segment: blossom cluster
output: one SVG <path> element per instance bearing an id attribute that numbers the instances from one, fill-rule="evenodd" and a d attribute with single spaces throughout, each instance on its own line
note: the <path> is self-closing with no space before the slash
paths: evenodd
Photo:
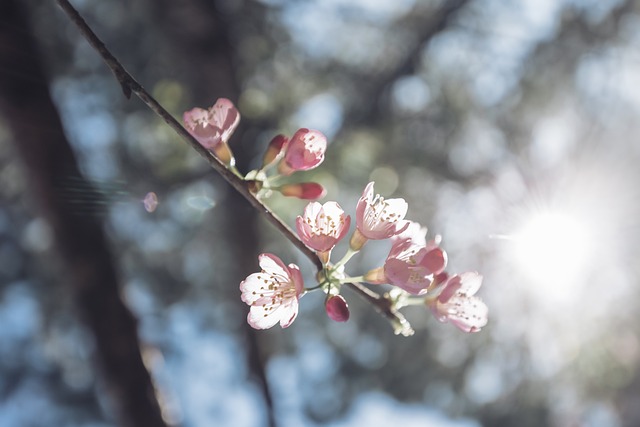
<path id="1" fill-rule="evenodd" d="M 323 186 L 314 182 L 290 183 L 286 179 L 296 171 L 307 171 L 315 168 L 323 161 L 327 145 L 327 138 L 320 131 L 304 128 L 297 130 L 291 138 L 281 135 L 275 136 L 270 142 L 264 155 L 262 169 L 249 172 L 245 177 L 235 168 L 235 158 L 227 142 L 239 124 L 240 114 L 231 101 L 221 97 L 210 109 L 194 108 L 183 114 L 183 123 L 188 132 L 240 178 L 256 182 L 260 187 L 259 197 L 267 196 L 275 190 L 286 196 L 310 200 L 316 200 L 324 196 L 326 192 Z M 277 169 L 276 173 L 268 177 L 268 173 L 273 168 Z"/>
<path id="2" fill-rule="evenodd" d="M 324 196 L 325 190 L 320 184 L 311 182 L 291 183 L 286 180 L 295 172 L 311 170 L 323 162 L 328 140 L 321 132 L 304 128 L 297 130 L 290 139 L 283 135 L 278 135 L 271 140 L 264 155 L 262 167 L 243 176 L 235 168 L 235 161 L 227 142 L 238 124 L 241 115 L 228 99 L 220 99 L 208 110 L 196 108 L 184 113 L 185 127 L 198 142 L 208 149 L 241 178 L 256 183 L 256 197 L 267 197 L 273 190 L 289 196 L 312 200 L 296 219 L 295 227 L 298 237 L 309 248 L 315 251 L 322 264 L 322 270 L 317 274 L 318 284 L 306 289 L 299 267 L 294 264 L 286 265 L 276 254 L 264 253 L 259 256 L 260 271 L 250 275 L 240 283 L 241 300 L 250 306 L 247 322 L 255 329 L 267 329 L 278 323 L 284 328 L 292 324 L 297 315 L 299 300 L 305 293 L 320 290 L 326 294 L 325 309 L 330 319 L 341 322 L 349 320 L 349 308 L 346 300 L 340 293 L 341 286 L 347 283 L 364 283 L 374 286 L 390 286 L 391 290 L 384 294 L 395 311 L 409 305 L 420 305 L 429 309 L 437 320 L 451 323 L 464 332 L 478 332 L 487 323 L 488 307 L 475 295 L 482 283 L 482 276 L 476 272 L 452 274 L 446 271 L 448 255 L 440 246 L 441 236 L 427 240 L 427 230 L 418 223 L 405 219 L 408 209 L 408 203 L 402 198 L 386 199 L 374 191 L 374 182 L 368 183 L 357 203 L 355 215 L 355 228 L 349 239 L 349 245 L 343 257 L 335 263 L 331 263 L 331 254 L 337 243 L 346 237 L 351 227 L 351 218 L 335 200 L 321 204 L 315 200 Z M 383 265 L 358 276 L 350 276 L 344 272 L 346 264 L 369 240 L 390 240 L 391 248 Z"/>

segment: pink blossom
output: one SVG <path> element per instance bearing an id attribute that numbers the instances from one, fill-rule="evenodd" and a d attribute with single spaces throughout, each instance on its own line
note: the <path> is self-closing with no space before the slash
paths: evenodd
<path id="1" fill-rule="evenodd" d="M 392 244 L 408 239 L 410 239 L 414 244 L 418 245 L 427 246 L 426 236 L 427 232 L 427 228 L 415 221 L 407 220 L 408 225 L 406 229 L 398 234 L 390 237 Z M 439 244 L 439 237 L 436 237 L 436 239 Z"/>
<path id="2" fill-rule="evenodd" d="M 329 297 L 326 301 L 325 305 L 325 309 L 328 317 L 337 322 L 345 322 L 350 318 L 350 314 L 346 300 L 340 295 L 335 295 Z"/>
<path id="3" fill-rule="evenodd" d="M 277 190 L 281 192 L 285 196 L 292 197 L 296 197 L 301 199 L 310 200 L 316 200 L 323 197 L 326 193 L 325 189 L 320 183 L 305 183 L 287 184 L 280 186 Z"/>
<path id="4" fill-rule="evenodd" d="M 475 272 L 469 272 L 458 275 L 455 275 L 447 278 L 443 275 L 443 282 L 437 286 L 432 295 L 427 297 L 425 301 L 430 308 L 435 317 L 442 322 L 449 322 L 465 332 L 476 332 L 486 325 L 488 320 L 488 308 L 482 300 L 474 296 L 480 287 L 482 282 L 482 276 Z"/>
<path id="5" fill-rule="evenodd" d="M 235 130 L 240 120 L 240 114 L 231 101 L 225 98 L 219 98 L 212 107 L 206 110 L 197 107 L 184 113 L 183 120 L 185 127 L 189 132 L 201 145 L 215 153 L 224 163 L 231 163 L 232 156 L 227 145 L 227 142 Z"/>
<path id="6" fill-rule="evenodd" d="M 183 114 L 183 120 L 185 127 L 194 138 L 203 146 L 210 149 L 214 147 L 220 140 L 220 133 L 219 129 L 209 125 L 209 111 L 196 107 L 191 110 L 187 111 Z"/>
<path id="7" fill-rule="evenodd" d="M 404 199 L 400 198 L 390 199 L 386 200 L 378 194 L 374 195 L 374 183 L 370 182 L 366 187 L 356 207 L 356 220 L 357 232 L 352 239 L 351 245 L 352 249 L 359 249 L 366 241 L 366 239 L 377 240 L 389 238 L 404 231 L 409 225 L 409 221 L 403 220 L 409 206 Z"/>
<path id="8" fill-rule="evenodd" d="M 296 220 L 296 227 L 298 235 L 305 244 L 316 251 L 323 252 L 331 250 L 336 244 L 340 240 L 345 236 L 349 229 L 351 220 L 349 215 L 345 215 L 343 210 L 338 203 L 331 201 L 322 205 L 317 202 L 312 202 L 307 205 L 302 216 L 298 216 Z"/>
<path id="9" fill-rule="evenodd" d="M 312 169 L 318 166 L 324 160 L 324 156 L 327 146 L 327 139 L 320 131 L 303 128 L 297 131 L 286 145 L 284 158 L 279 167 L 279 172 L 284 175 L 289 175 L 296 171 L 303 171 Z"/>
<path id="10" fill-rule="evenodd" d="M 294 264 L 285 265 L 277 256 L 267 253 L 259 255 L 260 272 L 252 274 L 240 283 L 241 299 L 251 307 L 247 318 L 249 325 L 256 329 L 267 329 L 279 322 L 281 327 L 286 328 L 295 320 L 298 312 L 298 301 L 304 289 L 303 280 L 299 268 Z"/>
<path id="11" fill-rule="evenodd" d="M 214 127 L 218 128 L 220 131 L 220 137 L 221 141 L 226 142 L 228 141 L 240 122 L 240 116 L 239 112 L 231 101 L 225 98 L 219 98 L 213 106 L 209 110 L 209 124 Z"/>
<path id="12" fill-rule="evenodd" d="M 387 279 L 389 283 L 415 295 L 421 294 L 426 292 L 428 287 L 432 284 L 434 275 L 441 273 L 445 269 L 447 262 L 447 257 L 446 252 L 439 247 L 437 241 L 432 241 L 425 245 L 417 245 L 409 238 L 394 244 L 386 260 L 384 267 L 384 275 Z"/>

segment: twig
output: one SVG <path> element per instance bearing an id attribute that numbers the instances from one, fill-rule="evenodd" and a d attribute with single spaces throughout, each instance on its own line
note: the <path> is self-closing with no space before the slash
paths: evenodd
<path id="1" fill-rule="evenodd" d="M 197 152 L 237 191 L 311 261 L 319 271 L 323 268 L 322 263 L 313 250 L 307 247 L 289 227 L 251 192 L 252 182 L 243 180 L 235 175 L 209 151 L 205 148 L 166 110 L 130 75 L 88 25 L 73 6 L 66 0 L 56 0 L 61 7 L 91 45 L 97 51 L 114 74 L 123 88 L 124 95 L 129 97 L 131 92 L 135 93 L 147 106 L 167 123 L 177 134 Z M 377 311 L 391 321 L 397 333 L 406 334 L 399 331 L 396 325 L 407 325 L 406 321 L 402 315 L 393 309 L 388 299 L 370 290 L 361 284 L 348 283 L 347 286 L 365 300 L 374 305 Z"/>

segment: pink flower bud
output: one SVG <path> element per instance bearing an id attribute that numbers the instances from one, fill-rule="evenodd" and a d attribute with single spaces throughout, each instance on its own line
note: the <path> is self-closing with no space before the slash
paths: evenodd
<path id="1" fill-rule="evenodd" d="M 336 296 L 331 296 L 326 300 L 325 307 L 328 317 L 335 321 L 340 322 L 346 322 L 349 318 L 350 314 L 346 300 L 340 295 L 334 295 Z"/>
<path id="2" fill-rule="evenodd" d="M 264 155 L 263 159 L 262 168 L 272 163 L 280 154 L 288 142 L 288 138 L 283 135 L 276 135 L 270 142 Z"/>
<path id="3" fill-rule="evenodd" d="M 303 171 L 312 169 L 318 166 L 324 160 L 324 156 L 327 146 L 327 139 L 320 131 L 303 128 L 295 133 L 287 145 L 284 159 L 279 166 L 279 172 L 284 175 L 289 175 L 296 171 Z"/>
<path id="4" fill-rule="evenodd" d="M 301 199 L 310 200 L 316 200 L 322 197 L 326 194 L 325 188 L 321 184 L 315 183 L 299 183 L 295 184 L 288 184 L 281 186 L 276 190 L 279 191 L 284 195 L 288 197 L 296 197 Z"/>

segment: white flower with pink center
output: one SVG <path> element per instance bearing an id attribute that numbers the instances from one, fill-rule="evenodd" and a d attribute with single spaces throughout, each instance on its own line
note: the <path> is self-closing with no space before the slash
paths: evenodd
<path id="1" fill-rule="evenodd" d="M 468 272 L 456 275 L 444 279 L 442 283 L 438 285 L 431 296 L 428 295 L 425 301 L 436 318 L 442 322 L 449 322 L 465 332 L 477 332 L 488 323 L 488 308 L 482 300 L 474 296 L 482 284 L 482 276 L 475 272 Z"/>
<path id="2" fill-rule="evenodd" d="M 298 312 L 298 301 L 304 290 L 304 283 L 299 268 L 294 264 L 285 265 L 277 256 L 267 253 L 259 255 L 260 272 L 252 274 L 240 283 L 241 300 L 250 306 L 250 311 L 247 318 L 249 325 L 256 329 L 267 329 L 279 322 L 281 327 L 286 328 L 295 320 Z"/>
<path id="3" fill-rule="evenodd" d="M 426 234 L 427 236 L 427 227 L 422 226 L 420 223 L 411 220 L 407 220 L 408 225 L 406 229 L 400 233 L 390 237 L 392 244 L 395 244 L 404 240 L 409 239 L 415 244 L 425 246 L 427 245 Z M 439 241 L 439 237 L 435 238 L 440 242 Z"/>
<path id="4" fill-rule="evenodd" d="M 298 235 L 305 244 L 316 251 L 323 252 L 330 251 L 336 244 L 340 240 L 345 236 L 349 229 L 350 225 L 350 216 L 345 213 L 338 203 L 331 201 L 322 205 L 317 202 L 312 202 L 307 205 L 302 216 L 298 216 L 296 220 L 296 227 Z"/>
<path id="5" fill-rule="evenodd" d="M 409 225 L 409 221 L 404 220 L 408 207 L 407 202 L 401 198 L 389 199 L 387 200 L 378 194 L 374 194 L 374 182 L 370 182 L 366 187 L 356 207 L 356 220 L 357 232 L 352 239 L 351 249 L 359 249 L 367 239 L 378 240 L 389 238 L 404 231 Z"/>

